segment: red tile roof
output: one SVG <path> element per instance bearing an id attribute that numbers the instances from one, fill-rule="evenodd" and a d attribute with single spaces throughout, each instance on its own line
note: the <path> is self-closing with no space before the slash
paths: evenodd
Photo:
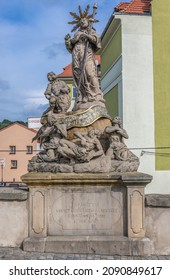
<path id="1" fill-rule="evenodd" d="M 64 67 L 63 69 L 64 71 L 56 76 L 61 77 L 72 77 L 72 65 L 70 62 L 70 64 Z M 100 63 L 100 55 L 95 55 L 95 57 L 98 62 L 99 65 Z"/>
<path id="2" fill-rule="evenodd" d="M 72 64 L 70 64 L 66 66 L 63 68 L 64 71 L 56 76 L 61 77 L 72 77 Z"/>
<path id="3" fill-rule="evenodd" d="M 131 0 L 131 2 L 122 2 L 115 7 L 115 12 L 125 13 L 132 14 L 143 14 L 150 13 L 151 5 L 151 1 L 153 0 Z"/>
<path id="4" fill-rule="evenodd" d="M 129 4 L 129 2 L 121 2 L 115 7 L 115 11 L 121 11 L 125 9 Z"/>

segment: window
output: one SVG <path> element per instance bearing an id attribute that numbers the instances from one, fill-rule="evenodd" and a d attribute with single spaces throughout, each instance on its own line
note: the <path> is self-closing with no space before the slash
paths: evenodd
<path id="1" fill-rule="evenodd" d="M 101 66 L 99 65 L 97 65 L 97 76 L 101 76 Z"/>
<path id="2" fill-rule="evenodd" d="M 16 146 L 10 146 L 10 154 L 15 154 L 16 152 Z"/>
<path id="3" fill-rule="evenodd" d="M 74 85 L 72 88 L 72 98 L 76 98 L 77 95 L 76 88 Z"/>
<path id="4" fill-rule="evenodd" d="M 11 169 L 17 169 L 17 160 L 11 160 Z"/>
<path id="5" fill-rule="evenodd" d="M 31 146 L 27 146 L 27 154 L 32 154 L 33 152 L 33 147 Z"/>

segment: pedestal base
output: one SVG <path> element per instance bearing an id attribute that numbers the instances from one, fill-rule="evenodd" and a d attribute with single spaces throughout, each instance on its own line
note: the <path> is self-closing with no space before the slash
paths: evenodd
<path id="1" fill-rule="evenodd" d="M 145 255 L 150 254 L 150 242 L 145 236 L 145 227 L 144 188 L 151 181 L 152 177 L 146 174 L 142 174 L 137 173 L 111 174 L 76 174 L 28 173 L 22 177 L 24 183 L 28 184 L 29 190 L 29 238 L 25 239 L 22 247 L 27 251 L 33 251 L 67 253 L 92 254 Z"/>
<path id="2" fill-rule="evenodd" d="M 125 237 L 103 236 L 55 236 L 51 237 L 52 236 L 44 238 L 28 238 L 24 240 L 23 247 L 24 251 L 28 251 L 35 252 L 33 251 L 41 252 L 45 252 L 69 254 L 73 253 L 74 254 L 93 254 L 114 255 L 124 255 L 131 256 L 138 255 L 142 256 L 151 254 L 151 247 L 150 240 L 147 238 L 136 239 Z"/>

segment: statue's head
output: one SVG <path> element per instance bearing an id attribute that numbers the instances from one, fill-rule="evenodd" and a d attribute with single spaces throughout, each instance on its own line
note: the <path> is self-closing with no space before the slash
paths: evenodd
<path id="1" fill-rule="evenodd" d="M 121 119 L 119 116 L 117 116 L 112 119 L 112 123 L 115 124 L 121 125 L 122 124 Z"/>
<path id="2" fill-rule="evenodd" d="M 71 30 L 72 32 L 79 28 L 81 29 L 85 29 L 88 28 L 90 22 L 91 22 L 95 23 L 99 21 L 95 19 L 94 20 L 94 16 L 93 14 L 89 14 L 89 11 L 90 7 L 88 4 L 84 11 L 83 12 L 80 6 L 78 7 L 79 11 L 79 14 L 73 13 L 75 12 L 70 12 L 71 16 L 75 19 L 71 22 L 67 22 L 70 24 L 74 24 L 76 26 Z"/>
<path id="3" fill-rule="evenodd" d="M 51 81 L 55 80 L 57 77 L 57 75 L 53 72 L 49 72 L 47 75 L 48 80 Z"/>
<path id="4" fill-rule="evenodd" d="M 80 28 L 83 29 L 84 29 L 88 28 L 89 24 L 89 22 L 88 18 L 84 17 L 85 18 L 81 18 L 80 24 Z"/>

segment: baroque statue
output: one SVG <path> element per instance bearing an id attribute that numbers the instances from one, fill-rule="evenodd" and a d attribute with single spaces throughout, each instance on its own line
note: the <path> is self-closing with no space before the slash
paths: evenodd
<path id="1" fill-rule="evenodd" d="M 72 31 L 78 30 L 71 39 L 68 33 L 65 38 L 65 42 L 67 50 L 72 53 L 72 62 L 73 76 L 77 92 L 76 108 L 84 108 L 88 106 L 93 102 L 104 103 L 103 95 L 99 85 L 95 60 L 95 54 L 101 47 L 101 41 L 99 36 L 91 25 L 98 20 L 94 19 L 96 12 L 97 7 L 98 6 L 94 5 L 93 10 L 93 14 L 88 15 L 89 9 L 89 4 L 83 13 L 82 9 L 79 5 L 79 16 L 75 13 L 71 13 L 74 19 L 70 24 L 76 24 Z"/>
<path id="2" fill-rule="evenodd" d="M 55 173 L 60 172 L 64 173 L 73 172 L 81 173 L 132 172 L 137 171 L 139 164 L 139 159 L 126 147 L 125 140 L 129 138 L 126 131 L 122 126 L 121 119 L 117 116 L 112 119 L 108 113 L 98 79 L 95 61 L 95 54 L 101 47 L 101 42 L 100 37 L 93 28 L 93 24 L 98 21 L 95 18 L 97 8 L 96 3 L 93 7 L 93 13 L 89 15 L 89 4 L 83 12 L 79 5 L 79 15 L 75 13 L 70 13 L 74 19 L 70 24 L 76 24 L 72 31 L 79 30 L 71 37 L 68 33 L 65 37 L 65 44 L 67 49 L 72 55 L 73 79 L 76 87 L 77 95 L 74 108 L 69 112 L 71 101 L 70 89 L 67 84 L 53 72 L 47 73 L 48 84 L 44 94 L 49 103 L 49 107 L 42 113 L 41 122 L 42 125 L 33 139 L 39 141 L 41 150 L 37 155 L 32 158 L 28 165 L 28 172 L 51 172 Z"/>
<path id="3" fill-rule="evenodd" d="M 47 74 L 47 76 L 49 83 L 46 90 L 44 94 L 45 96 L 49 101 L 50 103 L 51 98 L 55 99 L 55 112 L 58 113 L 66 113 L 69 108 L 71 104 L 70 89 L 66 84 L 64 81 L 57 79 L 57 75 L 53 72 L 51 72 Z"/>
<path id="4" fill-rule="evenodd" d="M 120 117 L 117 116 L 112 119 L 112 126 L 106 127 L 105 131 L 107 135 L 108 133 L 109 139 L 109 147 L 106 152 L 106 155 L 110 157 L 111 158 L 112 166 L 112 171 L 126 172 L 128 168 L 128 172 L 136 171 L 139 165 L 139 161 L 137 156 L 132 153 L 125 144 L 124 142 L 124 138 L 128 140 L 129 137 L 125 129 L 122 128 L 122 123 Z"/>
<path id="5" fill-rule="evenodd" d="M 78 138 L 74 141 L 69 141 L 63 138 L 60 142 L 60 147 L 58 148 L 58 152 L 65 157 L 70 158 L 71 161 L 75 163 L 76 159 L 79 162 L 89 162 L 92 158 L 97 158 L 103 155 L 104 153 L 102 146 L 98 138 L 100 134 L 98 130 L 93 130 L 93 129 L 88 132 L 88 134 L 83 134 L 79 132 L 75 133 L 76 137 Z"/>

